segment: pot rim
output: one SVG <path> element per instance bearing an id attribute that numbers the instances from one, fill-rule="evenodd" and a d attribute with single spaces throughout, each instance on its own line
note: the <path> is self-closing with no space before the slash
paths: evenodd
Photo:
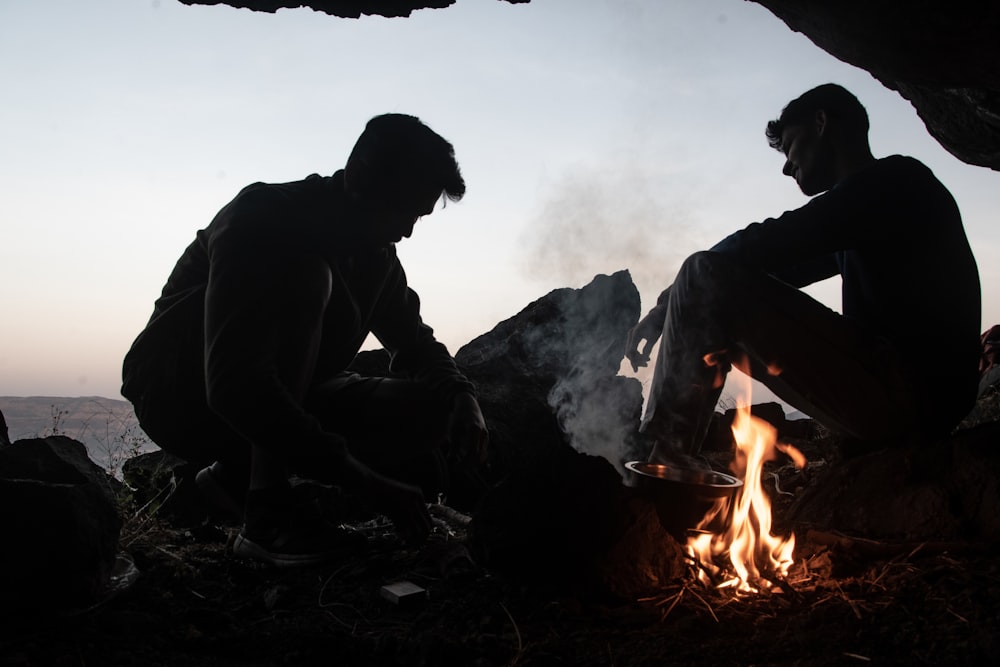
<path id="1" fill-rule="evenodd" d="M 625 463 L 626 469 L 647 479 L 700 488 L 707 488 L 723 490 L 735 490 L 743 486 L 743 481 L 731 475 L 711 470 L 702 470 L 642 461 L 632 461 Z M 661 473 L 669 470 L 678 471 L 680 478 L 667 476 Z M 703 481 L 699 479 L 708 477 L 718 482 Z"/>

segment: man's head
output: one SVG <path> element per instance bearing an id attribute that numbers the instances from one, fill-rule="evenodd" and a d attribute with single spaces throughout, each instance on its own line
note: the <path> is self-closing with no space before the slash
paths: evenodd
<path id="1" fill-rule="evenodd" d="M 371 118 L 352 150 L 345 169 L 345 188 L 358 207 L 378 242 L 392 243 L 409 236 L 417 218 L 430 213 L 439 198 L 457 202 L 465 195 L 465 185 L 451 144 L 415 117 L 402 114 L 386 114 Z"/>
<path id="2" fill-rule="evenodd" d="M 786 155 L 783 173 L 794 178 L 805 195 L 811 196 L 828 190 L 855 168 L 859 162 L 871 159 L 868 143 L 869 120 L 865 109 L 854 95 L 839 85 L 830 83 L 811 89 L 786 105 L 778 119 L 769 122 L 765 131 L 769 144 Z"/>

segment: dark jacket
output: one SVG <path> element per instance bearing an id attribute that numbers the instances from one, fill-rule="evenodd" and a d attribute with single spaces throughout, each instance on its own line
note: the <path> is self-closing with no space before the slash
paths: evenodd
<path id="1" fill-rule="evenodd" d="M 445 402 L 459 392 L 474 392 L 471 384 L 458 370 L 447 349 L 421 320 L 419 297 L 409 287 L 393 246 L 366 248 L 344 219 L 351 205 L 344 192 L 342 171 L 328 177 L 313 175 L 301 181 L 281 184 L 256 183 L 245 188 L 216 215 L 182 254 L 155 304 L 153 315 L 124 359 L 122 395 L 137 403 L 145 395 L 185 391 L 203 401 L 233 429 L 253 444 L 292 443 L 307 450 L 317 446 L 343 451 L 345 442 L 337 434 L 324 431 L 302 405 L 309 388 L 346 370 L 371 331 L 392 355 L 391 369 L 422 382 Z M 307 378 L 304 386 L 293 386 L 295 378 Z"/>
<path id="2" fill-rule="evenodd" d="M 952 428 L 969 410 L 975 401 L 982 297 L 977 266 L 966 236 L 958 207 L 950 193 L 924 164 L 910 157 L 890 156 L 879 160 L 798 209 L 747 227 L 716 244 L 711 250 L 733 256 L 749 267 L 760 269 L 798 288 L 838 274 L 842 277 L 842 313 L 890 342 L 906 363 L 921 399 L 920 409 L 933 421 Z"/>

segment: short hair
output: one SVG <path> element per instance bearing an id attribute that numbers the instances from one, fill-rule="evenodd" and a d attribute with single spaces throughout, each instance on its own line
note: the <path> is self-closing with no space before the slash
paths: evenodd
<path id="1" fill-rule="evenodd" d="M 777 150 L 782 151 L 782 133 L 789 127 L 799 125 L 809 121 L 816 112 L 821 110 L 838 121 L 838 125 L 850 135 L 858 137 L 866 137 L 869 129 L 869 120 L 867 112 L 856 96 L 838 84 L 828 83 L 809 90 L 787 104 L 782 111 L 778 119 L 768 122 L 765 132 L 769 145 Z"/>
<path id="2" fill-rule="evenodd" d="M 459 201 L 465 194 L 466 186 L 456 159 L 452 144 L 433 131 L 418 118 L 407 114 L 390 113 L 376 116 L 369 120 L 351 152 L 350 159 L 365 163 L 369 177 L 363 188 L 373 190 L 382 187 L 414 188 L 426 186 L 440 188 L 442 195 L 451 201 Z"/>

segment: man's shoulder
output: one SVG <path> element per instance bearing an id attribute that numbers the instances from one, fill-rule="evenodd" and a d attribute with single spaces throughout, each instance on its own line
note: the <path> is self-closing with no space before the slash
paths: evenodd
<path id="1" fill-rule="evenodd" d="M 304 179 L 282 183 L 257 182 L 246 186 L 215 217 L 205 231 L 209 244 L 216 244 L 224 239 L 232 243 L 282 246 L 298 246 L 319 243 L 337 206 L 337 189 L 332 177 L 312 175 Z"/>
<path id="2" fill-rule="evenodd" d="M 873 189 L 884 194 L 893 191 L 898 191 L 911 197 L 917 192 L 925 190 L 929 193 L 942 186 L 929 167 L 916 158 L 904 155 L 894 154 L 877 159 L 864 169 L 856 173 L 830 191 L 850 192 L 856 195 L 860 191 Z"/>
<path id="3" fill-rule="evenodd" d="M 877 159 L 875 163 L 892 168 L 899 168 L 920 166 L 924 166 L 922 162 L 916 158 L 908 155 L 898 154 L 891 154 Z"/>
<path id="4" fill-rule="evenodd" d="M 314 174 L 300 180 L 280 183 L 256 182 L 244 187 L 216 216 L 215 225 L 229 226 L 235 222 L 242 226 L 254 220 L 265 225 L 274 223 L 284 227 L 297 218 L 329 217 L 331 209 L 336 208 L 339 191 L 334 176 L 322 176 Z"/>
<path id="5" fill-rule="evenodd" d="M 335 182 L 335 176 L 321 176 L 317 174 L 312 174 L 300 180 L 279 183 L 257 182 L 248 185 L 241 190 L 233 200 L 233 204 L 252 202 L 258 204 L 269 202 L 282 203 L 294 203 L 301 200 L 319 196 L 325 193 L 331 194 L 336 191 Z"/>
<path id="6" fill-rule="evenodd" d="M 882 172 L 897 173 L 911 175 L 931 175 L 931 171 L 925 164 L 915 157 L 898 154 L 894 154 L 877 159 L 875 163 L 876 168 Z"/>

